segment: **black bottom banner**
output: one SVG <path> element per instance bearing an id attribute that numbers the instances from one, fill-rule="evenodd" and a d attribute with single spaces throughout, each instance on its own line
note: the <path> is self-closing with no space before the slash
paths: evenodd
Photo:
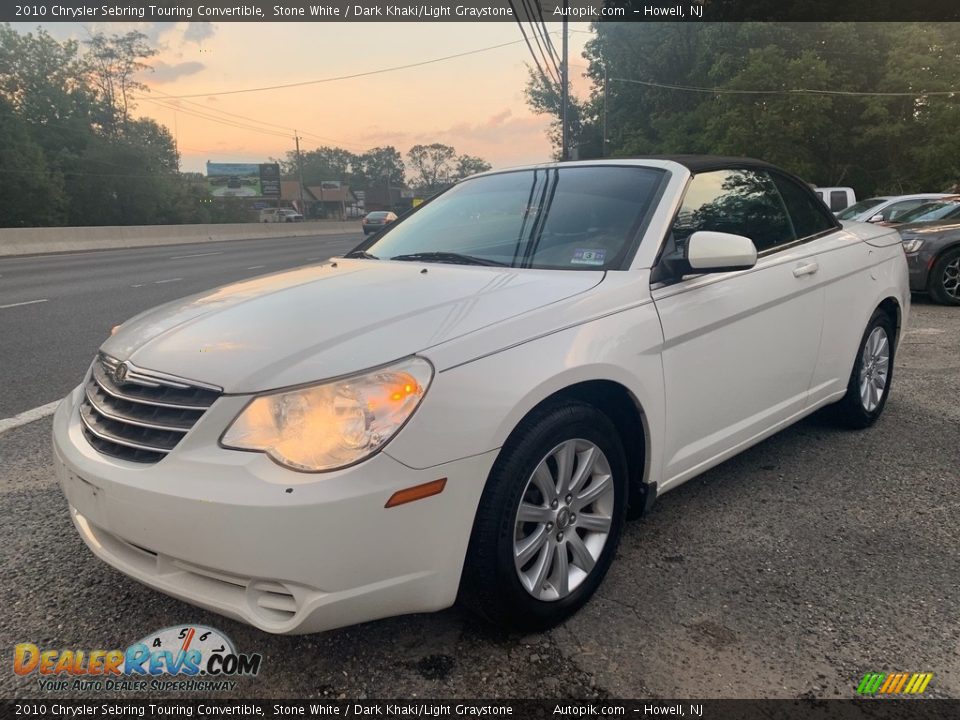
<path id="1" fill-rule="evenodd" d="M 0 701 L 0 718 L 179 718 L 407 718 L 516 718 L 523 720 L 542 718 L 678 718 L 719 720 L 784 719 L 868 718 L 878 720 L 960 718 L 960 700 L 918 699 L 837 700 L 624 700 L 580 701 L 573 699 L 549 700 L 342 700 L 338 701 L 286 700 L 45 700 Z"/>

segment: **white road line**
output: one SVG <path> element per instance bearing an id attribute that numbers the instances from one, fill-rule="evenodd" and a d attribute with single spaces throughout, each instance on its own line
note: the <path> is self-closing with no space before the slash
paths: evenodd
<path id="1" fill-rule="evenodd" d="M 161 284 L 179 281 L 183 279 L 183 278 L 178 277 L 176 278 L 162 280 L 156 281 L 155 280 L 154 284 Z"/>
<path id="2" fill-rule="evenodd" d="M 142 284 L 136 284 L 129 286 L 132 288 L 139 288 L 144 286 L 144 283 L 140 283 Z"/>
<path id="3" fill-rule="evenodd" d="M 266 266 L 264 265 L 259 265 L 255 266 L 252 266 L 247 268 L 248 270 L 259 269 L 263 268 Z"/>
<path id="4" fill-rule="evenodd" d="M 9 304 L 4 305 L 0 305 L 0 309 L 4 309 L 22 306 L 35 304 L 47 302 L 49 299 L 39 299 L 37 300 L 27 301 Z"/>
<path id="5" fill-rule="evenodd" d="M 0 433 L 29 423 L 53 414 L 60 402 L 60 399 L 46 404 L 20 413 L 10 418 L 0 419 Z"/>
<path id="6" fill-rule="evenodd" d="M 168 259 L 174 260 L 175 259 L 181 259 L 199 257 L 216 255 L 223 254 L 223 251 L 219 251 L 215 252 L 211 252 L 194 254 L 183 255 L 177 256 L 172 256 Z"/>

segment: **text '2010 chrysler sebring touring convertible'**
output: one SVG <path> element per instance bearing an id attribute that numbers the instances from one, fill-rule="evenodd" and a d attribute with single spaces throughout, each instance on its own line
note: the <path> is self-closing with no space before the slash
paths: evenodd
<path id="1" fill-rule="evenodd" d="M 864 223 L 842 227 L 805 183 L 763 162 L 732 158 L 682 156 L 553 164 L 482 174 L 461 182 L 341 258 L 226 286 L 164 305 L 126 321 L 104 342 L 85 379 L 56 410 L 53 434 L 57 471 L 77 530 L 96 556 L 159 591 L 279 634 L 318 631 L 392 615 L 441 609 L 460 599 L 492 621 L 516 628 L 546 628 L 568 617 L 589 599 L 611 564 L 626 517 L 647 509 L 656 497 L 827 404 L 842 424 L 863 429 L 879 418 L 890 390 L 895 351 L 910 309 L 905 253 L 896 230 Z"/>

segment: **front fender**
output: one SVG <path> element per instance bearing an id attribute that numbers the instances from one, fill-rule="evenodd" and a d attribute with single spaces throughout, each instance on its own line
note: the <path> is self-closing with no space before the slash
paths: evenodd
<path id="1" fill-rule="evenodd" d="M 520 421 L 543 400 L 571 385 L 593 380 L 608 380 L 624 386 L 633 396 L 645 417 L 648 439 L 648 482 L 659 477 L 661 458 L 656 449 L 661 447 L 664 413 L 663 370 L 661 360 L 662 332 L 654 304 L 647 302 L 439 372 L 416 414 L 385 451 L 396 460 L 418 469 L 500 448 Z"/>

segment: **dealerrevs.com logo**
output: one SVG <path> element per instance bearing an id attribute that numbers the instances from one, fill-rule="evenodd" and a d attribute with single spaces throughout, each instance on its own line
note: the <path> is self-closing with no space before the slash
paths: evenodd
<path id="1" fill-rule="evenodd" d="M 235 678 L 258 675 L 262 659 L 261 654 L 238 654 L 231 640 L 222 632 L 205 626 L 187 625 L 166 628 L 148 635 L 125 649 L 43 649 L 32 643 L 18 643 L 14 649 L 14 673 L 23 676 L 36 674 L 40 691 L 209 691 L 232 690 L 237 684 Z"/>

